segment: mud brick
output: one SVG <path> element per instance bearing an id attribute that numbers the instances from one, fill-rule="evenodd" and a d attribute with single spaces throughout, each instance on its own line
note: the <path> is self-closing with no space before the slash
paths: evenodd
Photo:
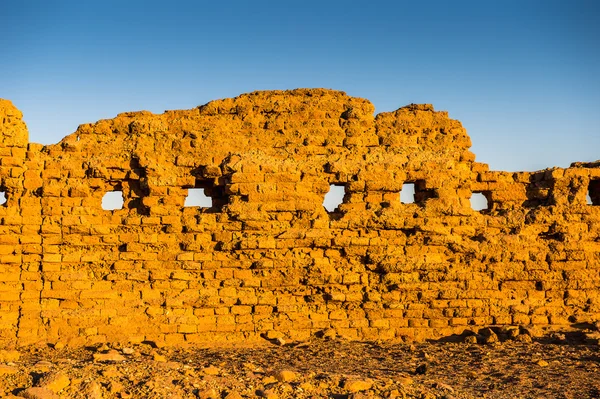
<path id="1" fill-rule="evenodd" d="M 591 162 L 537 172 L 490 171 L 486 164 L 476 163 L 468 135 L 460 123 L 426 104 L 409 106 L 375 117 L 371 103 L 331 90 L 317 89 L 255 93 L 217 101 L 189 111 L 177 111 L 177 122 L 169 114 L 133 113 L 81 127 L 59 145 L 31 145 L 20 112 L 8 101 L 0 99 L 0 190 L 8 199 L 0 208 L 0 342 L 15 345 L 62 339 L 75 346 L 104 342 L 151 339 L 169 345 L 249 342 L 268 330 L 279 329 L 292 339 L 307 339 L 318 330 L 333 328 L 346 339 L 402 339 L 419 341 L 448 336 L 469 326 L 526 325 L 561 328 L 577 320 L 600 320 L 600 205 L 600 162 Z M 334 213 L 322 207 L 331 183 L 345 186 L 345 196 Z M 196 187 L 212 198 L 212 207 L 184 206 L 189 189 Z M 102 198 L 108 191 L 122 191 L 124 209 L 102 210 Z M 414 204 L 402 204 L 398 195 L 406 182 L 415 184 Z M 483 211 L 471 209 L 470 196 L 482 192 L 489 202 Z M 195 146 L 183 135 L 202 132 Z M 238 113 L 252 108 L 252 116 Z"/>

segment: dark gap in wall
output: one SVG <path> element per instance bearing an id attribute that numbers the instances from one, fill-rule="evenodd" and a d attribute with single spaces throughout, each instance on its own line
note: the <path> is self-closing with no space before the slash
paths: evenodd
<path id="1" fill-rule="evenodd" d="M 408 237 L 414 236 L 417 233 L 417 229 L 413 227 L 414 228 L 401 228 L 400 231 L 402 232 Z"/>
<path id="2" fill-rule="evenodd" d="M 427 188 L 426 181 L 424 180 L 417 180 L 415 183 L 415 199 L 416 203 L 423 205 L 430 199 L 439 198 L 438 194 L 436 190 L 432 188 Z"/>
<path id="3" fill-rule="evenodd" d="M 489 192 L 473 192 L 470 198 L 471 206 L 473 210 L 481 212 L 490 210 Z"/>
<path id="4" fill-rule="evenodd" d="M 427 188 L 426 181 L 422 179 L 411 181 L 406 181 L 403 185 L 400 194 L 400 202 L 404 204 L 416 203 L 421 206 L 424 206 L 427 200 L 434 198 L 438 198 L 438 195 L 435 189 Z"/>
<path id="5" fill-rule="evenodd" d="M 131 158 L 130 163 L 130 167 L 133 173 L 134 173 L 141 178 L 143 178 L 147 175 L 145 167 L 141 166 L 140 162 L 138 158 L 134 156 L 134 157 Z"/>
<path id="6" fill-rule="evenodd" d="M 557 231 L 557 229 L 555 225 L 553 225 L 549 227 L 547 231 L 539 233 L 538 235 L 541 239 L 546 240 L 553 240 L 561 242 L 565 242 L 565 237 L 563 232 Z"/>
<path id="7" fill-rule="evenodd" d="M 470 237 L 469 237 L 472 241 L 479 242 L 483 242 L 487 241 L 485 235 L 480 233 L 480 234 Z"/>
<path id="8" fill-rule="evenodd" d="M 588 189 L 588 193 L 587 197 L 588 201 L 587 203 L 590 205 L 596 206 L 600 206 L 600 179 L 594 179 L 590 181 Z"/>
<path id="9" fill-rule="evenodd" d="M 323 205 L 327 211 L 327 212 L 332 213 L 337 212 L 339 205 L 343 203 L 343 200 L 345 196 L 345 185 L 341 184 L 331 184 L 328 192 L 324 198 Z"/>
<path id="10" fill-rule="evenodd" d="M 188 195 L 187 195 L 184 203 L 184 207 L 195 207 L 207 211 L 220 211 L 222 207 L 226 204 L 228 199 L 225 193 L 224 187 L 215 185 L 214 180 L 209 180 L 200 178 L 196 178 L 194 187 L 188 187 Z"/>
<path id="11" fill-rule="evenodd" d="M 130 198 L 127 205 L 128 209 L 135 209 L 139 215 L 146 215 L 146 216 L 150 214 L 150 210 L 143 202 L 143 198 L 149 194 L 149 190 L 145 185 L 143 180 L 132 179 L 126 181 L 127 185 L 129 189 L 129 196 Z"/>

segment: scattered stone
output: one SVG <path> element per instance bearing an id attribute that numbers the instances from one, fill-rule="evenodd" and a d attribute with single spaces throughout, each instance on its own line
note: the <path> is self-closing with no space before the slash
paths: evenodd
<path id="1" fill-rule="evenodd" d="M 483 342 L 487 344 L 492 344 L 500 342 L 499 338 L 495 332 L 490 328 L 485 328 L 479 331 L 480 334 L 483 338 Z"/>
<path id="2" fill-rule="evenodd" d="M 2 363 L 15 362 L 19 360 L 21 353 L 15 350 L 0 350 L 0 363 Z"/>
<path id="3" fill-rule="evenodd" d="M 521 334 L 526 334 L 532 337 L 539 337 L 543 335 L 541 328 L 542 327 L 536 326 L 526 326 L 528 327 L 520 326 Z"/>
<path id="4" fill-rule="evenodd" d="M 288 395 L 294 391 L 294 388 L 288 383 L 282 383 L 276 388 L 279 396 L 288 397 Z"/>
<path id="5" fill-rule="evenodd" d="M 487 337 L 491 335 L 496 335 L 496 333 L 491 328 L 487 327 L 486 328 L 482 328 L 479 332 L 479 334 L 483 336 L 483 337 Z"/>
<path id="6" fill-rule="evenodd" d="M 415 374 L 422 375 L 426 374 L 428 369 L 427 364 L 422 364 L 418 366 L 415 371 Z"/>
<path id="7" fill-rule="evenodd" d="M 241 365 L 246 369 L 249 370 L 255 373 L 264 373 L 264 369 L 261 367 L 251 362 L 245 362 Z"/>
<path id="8" fill-rule="evenodd" d="M 274 330 L 269 330 L 265 335 L 266 338 L 270 340 L 274 340 L 278 338 L 284 338 L 285 335 L 282 332 Z"/>
<path id="9" fill-rule="evenodd" d="M 102 370 L 101 372 L 102 376 L 106 377 L 107 378 L 114 378 L 119 377 L 122 375 L 115 366 L 109 366 Z"/>
<path id="10" fill-rule="evenodd" d="M 84 395 L 85 398 L 90 399 L 102 399 L 103 397 L 101 385 L 97 382 L 96 381 L 92 381 L 87 384 L 83 386 L 82 391 Z"/>
<path id="11" fill-rule="evenodd" d="M 414 382 L 414 381 L 411 377 L 407 376 L 404 376 L 397 378 L 396 382 L 401 385 L 406 386 L 412 385 Z"/>
<path id="12" fill-rule="evenodd" d="M 599 345 L 600 343 L 600 332 L 589 332 L 591 333 L 587 333 L 586 332 L 584 341 L 586 344 L 593 345 Z"/>
<path id="13" fill-rule="evenodd" d="M 267 376 L 262 379 L 262 383 L 265 385 L 267 385 L 275 383 L 278 381 L 275 376 Z"/>
<path id="14" fill-rule="evenodd" d="M 109 391 L 114 394 L 119 393 L 124 390 L 124 386 L 122 383 L 113 380 L 109 383 L 108 388 Z"/>
<path id="15" fill-rule="evenodd" d="M 57 350 L 59 350 L 65 348 L 66 344 L 62 341 L 58 341 L 52 345 L 53 348 Z"/>
<path id="16" fill-rule="evenodd" d="M 172 361 L 168 361 L 164 362 L 160 362 L 158 363 L 160 368 L 163 369 L 178 370 L 182 368 L 182 364 L 178 362 Z"/>
<path id="17" fill-rule="evenodd" d="M 356 392 L 358 393 L 354 393 L 348 396 L 349 399 L 375 399 L 375 397 L 370 393 Z"/>
<path id="18" fill-rule="evenodd" d="M 221 396 L 217 390 L 213 388 L 210 388 L 197 393 L 198 398 L 203 399 L 220 399 Z"/>
<path id="19" fill-rule="evenodd" d="M 71 384 L 70 378 L 64 373 L 65 372 L 60 371 L 58 372 L 51 373 L 41 378 L 38 382 L 37 386 L 45 388 L 57 393 L 61 391 L 65 388 Z"/>
<path id="20" fill-rule="evenodd" d="M 0 365 L 0 376 L 8 375 L 12 375 L 18 373 L 19 369 L 17 367 L 9 365 Z"/>
<path id="21" fill-rule="evenodd" d="M 349 379 L 351 380 L 346 380 L 343 385 L 343 388 L 349 392 L 352 393 L 368 390 L 373 386 L 373 382 L 371 380 L 363 379 Z"/>
<path id="22" fill-rule="evenodd" d="M 469 335 L 465 337 L 464 338 L 464 342 L 468 344 L 477 344 L 478 340 L 476 335 Z"/>
<path id="23" fill-rule="evenodd" d="M 104 344 L 100 346 L 96 349 L 97 352 L 104 353 L 108 352 L 110 349 L 110 347 L 106 344 Z"/>
<path id="24" fill-rule="evenodd" d="M 73 390 L 75 387 L 79 387 L 82 384 L 83 380 L 82 378 L 71 378 L 70 385 L 70 386 L 69 390 Z"/>
<path id="25" fill-rule="evenodd" d="M 45 373 L 50 372 L 50 371 L 54 366 L 54 364 L 48 361 L 39 361 L 31 368 L 35 371 L 41 373 Z"/>
<path id="26" fill-rule="evenodd" d="M 435 387 L 439 389 L 445 390 L 450 392 L 454 392 L 454 390 L 450 385 L 440 382 L 438 382 L 434 384 Z"/>
<path id="27" fill-rule="evenodd" d="M 257 395 L 260 397 L 262 397 L 268 399 L 278 399 L 279 397 L 277 393 L 272 389 L 268 389 L 266 390 L 261 390 L 257 391 Z"/>
<path id="28" fill-rule="evenodd" d="M 114 350 L 112 350 L 105 353 L 97 353 L 93 354 L 93 357 L 94 361 L 99 362 L 121 362 L 126 360 L 126 358 L 121 354 Z"/>
<path id="29" fill-rule="evenodd" d="M 156 349 L 159 349 L 163 347 L 163 345 L 161 342 L 149 340 L 145 340 L 147 341 L 143 341 L 142 343 Z"/>
<path id="30" fill-rule="evenodd" d="M 552 343 L 558 344 L 565 343 L 567 340 L 565 334 L 558 332 L 554 332 L 550 334 L 550 339 Z"/>
<path id="31" fill-rule="evenodd" d="M 0 372 L 7 370 L 6 376 L 0 375 L 0 398 L 11 392 L 18 395 L 35 383 L 37 388 L 45 388 L 47 392 L 36 390 L 25 394 L 35 398 L 52 398 L 50 391 L 59 397 L 101 399 L 115 398 L 162 397 L 176 399 L 196 397 L 239 399 L 258 395 L 257 390 L 262 390 L 261 397 L 297 398 L 344 397 L 348 399 L 401 398 L 431 398 L 446 399 L 466 397 L 464 390 L 474 386 L 488 386 L 493 397 L 504 397 L 505 387 L 502 382 L 508 375 L 505 368 L 520 361 L 518 375 L 511 376 L 511 394 L 515 397 L 524 397 L 525 391 L 547 397 L 561 397 L 557 392 L 565 392 L 564 397 L 577 397 L 575 389 L 589 386 L 595 388 L 598 365 L 593 361 L 596 348 L 588 345 L 521 345 L 507 341 L 502 347 L 466 346 L 452 344 L 415 344 L 411 352 L 409 345 L 374 344 L 370 346 L 358 343 L 329 342 L 318 339 L 311 341 L 311 351 L 296 350 L 292 347 L 282 349 L 270 347 L 245 351 L 209 349 L 187 351 L 183 349 L 155 350 L 181 362 L 157 363 L 153 361 L 152 348 L 140 346 L 135 347 L 140 356 L 139 362 L 112 363 L 95 364 L 90 361 L 93 353 L 85 349 L 70 348 L 60 355 L 48 346 L 21 349 L 19 364 L 0 365 Z M 408 375 L 401 369 L 415 361 L 414 366 L 426 365 L 425 376 Z M 52 371 L 40 373 L 33 365 L 37 359 L 53 359 L 55 363 L 41 362 Z M 392 371 L 372 374 L 369 368 L 374 360 L 381 361 L 382 370 Z M 265 372 L 256 373 L 258 363 L 276 369 L 265 378 Z M 352 380 L 372 382 L 370 386 L 354 389 Z M 536 378 L 545 378 L 539 389 L 528 384 Z M 550 371 L 559 369 L 566 374 L 555 374 L 548 380 L 545 376 Z M 297 362 L 302 363 L 302 371 L 290 367 Z M 123 347 L 113 348 L 121 354 Z M 344 376 L 341 372 L 358 374 Z M 60 384 L 63 377 L 68 380 Z"/>
<path id="32" fill-rule="evenodd" d="M 303 342 L 299 342 L 294 345 L 294 348 L 306 348 L 310 346 L 310 342 L 309 341 L 305 341 Z"/>
<path id="33" fill-rule="evenodd" d="M 466 377 L 469 379 L 478 379 L 476 378 L 480 375 L 476 372 L 472 371 L 468 371 L 466 374 Z"/>
<path id="34" fill-rule="evenodd" d="M 334 339 L 337 337 L 337 333 L 335 329 L 330 329 L 332 328 L 328 329 L 327 329 L 322 332 L 322 338 L 327 339 L 333 340 Z"/>
<path id="35" fill-rule="evenodd" d="M 242 396 L 236 391 L 230 391 L 225 397 L 224 399 L 242 399 Z"/>
<path id="36" fill-rule="evenodd" d="M 520 332 L 518 328 L 513 328 L 508 330 L 507 335 L 510 339 L 515 339 L 518 335 L 519 337 Z"/>
<path id="37" fill-rule="evenodd" d="M 533 341 L 531 336 L 527 334 L 520 334 L 514 339 L 518 342 L 525 343 L 532 343 Z"/>
<path id="38" fill-rule="evenodd" d="M 484 343 L 489 344 L 494 344 L 500 342 L 500 341 L 499 337 L 495 334 L 492 334 L 484 338 Z"/>
<path id="39" fill-rule="evenodd" d="M 542 359 L 537 362 L 537 366 L 538 365 L 541 367 L 545 367 L 549 366 L 549 363 L 546 361 Z"/>
<path id="40" fill-rule="evenodd" d="M 51 390 L 41 387 L 31 387 L 19 393 L 19 397 L 20 396 L 27 399 L 59 399 L 59 396 Z"/>
<path id="41" fill-rule="evenodd" d="M 126 347 L 122 349 L 121 352 L 126 355 L 132 355 L 136 353 L 135 349 L 128 347 Z"/>
<path id="42" fill-rule="evenodd" d="M 312 383 L 308 382 L 304 382 L 299 385 L 299 388 L 306 392 L 310 392 L 314 390 L 315 388 L 315 387 Z"/>
<path id="43" fill-rule="evenodd" d="M 167 360 L 166 356 L 160 354 L 155 352 L 152 356 L 154 361 L 159 362 L 167 362 Z"/>
<path id="44" fill-rule="evenodd" d="M 292 382 L 296 380 L 297 379 L 297 375 L 294 371 L 288 370 L 282 370 L 277 372 L 274 376 L 279 382 Z"/>
<path id="45" fill-rule="evenodd" d="M 220 374 L 221 372 L 221 370 L 217 367 L 213 365 L 209 366 L 202 369 L 202 373 L 206 375 L 216 376 Z"/>
<path id="46" fill-rule="evenodd" d="M 286 343 L 285 339 L 281 338 L 277 338 L 273 341 L 276 345 L 281 346 L 282 346 L 286 344 Z"/>

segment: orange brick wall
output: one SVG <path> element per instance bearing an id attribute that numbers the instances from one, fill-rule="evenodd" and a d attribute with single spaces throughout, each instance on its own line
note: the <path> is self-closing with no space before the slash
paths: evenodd
<path id="1" fill-rule="evenodd" d="M 444 337 L 491 325 L 534 325 L 552 330 L 600 320 L 600 206 L 586 203 L 586 194 L 600 204 L 600 163 L 580 164 L 530 173 L 492 172 L 469 151 L 470 140 L 461 123 L 427 105 L 412 105 L 375 116 L 372 103 L 340 92 L 318 89 L 251 93 L 184 111 L 123 113 L 112 119 L 84 125 L 55 145 L 30 144 L 21 114 L 10 102 L 0 99 L 0 190 L 8 198 L 0 209 L 0 347 L 63 340 L 75 346 L 106 341 L 156 340 L 170 345 L 253 342 L 273 329 L 292 339 L 303 339 L 330 328 L 350 339 L 392 339 L 419 340 Z M 188 188 L 200 187 L 213 196 L 213 208 L 184 207 Z M 329 214 L 322 205 L 330 184 L 345 186 L 344 203 Z M 103 210 L 101 204 L 105 192 L 122 190 L 124 209 Z M 402 204 L 398 195 L 404 182 L 416 182 L 416 203 Z M 473 192 L 483 192 L 489 200 L 489 210 L 475 212 L 468 201 Z"/>

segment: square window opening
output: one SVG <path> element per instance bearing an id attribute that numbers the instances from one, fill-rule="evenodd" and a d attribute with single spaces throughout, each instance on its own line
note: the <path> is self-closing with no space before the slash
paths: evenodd
<path id="1" fill-rule="evenodd" d="M 339 210 L 338 208 L 341 203 L 342 205 L 346 192 L 345 185 L 339 184 L 331 184 L 329 190 L 324 198 L 323 205 L 327 212 L 331 213 L 335 212 Z"/>
<path id="2" fill-rule="evenodd" d="M 207 195 L 204 188 L 198 188 L 188 188 L 188 194 L 185 199 L 184 207 L 189 207 L 212 208 L 213 206 L 213 198 Z"/>
<path id="3" fill-rule="evenodd" d="M 415 183 L 413 182 L 406 182 L 408 183 L 404 183 L 401 189 L 400 194 L 400 202 L 403 204 L 408 204 L 415 203 Z"/>
<path id="4" fill-rule="evenodd" d="M 470 200 L 471 208 L 475 211 L 481 212 L 490 210 L 489 192 L 473 192 Z"/>
<path id="5" fill-rule="evenodd" d="M 428 188 L 425 180 L 419 179 L 421 180 L 409 181 L 405 182 L 402 187 L 400 193 L 400 202 L 403 204 L 409 204 L 413 203 L 424 206 L 427 200 L 434 198 L 438 198 L 438 195 L 435 189 L 431 188 Z"/>
<path id="6" fill-rule="evenodd" d="M 123 209 L 124 202 L 123 193 L 121 190 L 110 191 L 106 192 L 102 199 L 102 209 L 108 211 L 119 210 Z"/>
<path id="7" fill-rule="evenodd" d="M 600 179 L 595 179 L 590 181 L 588 189 L 587 198 L 587 204 L 589 205 L 596 206 L 600 206 Z"/>
<path id="8" fill-rule="evenodd" d="M 225 192 L 224 187 L 216 184 L 215 180 L 210 180 L 197 178 L 193 187 L 188 186 L 184 186 L 188 191 L 187 195 L 184 202 L 184 208 L 197 208 L 209 212 L 219 212 L 223 206 L 227 205 L 228 198 Z"/>

